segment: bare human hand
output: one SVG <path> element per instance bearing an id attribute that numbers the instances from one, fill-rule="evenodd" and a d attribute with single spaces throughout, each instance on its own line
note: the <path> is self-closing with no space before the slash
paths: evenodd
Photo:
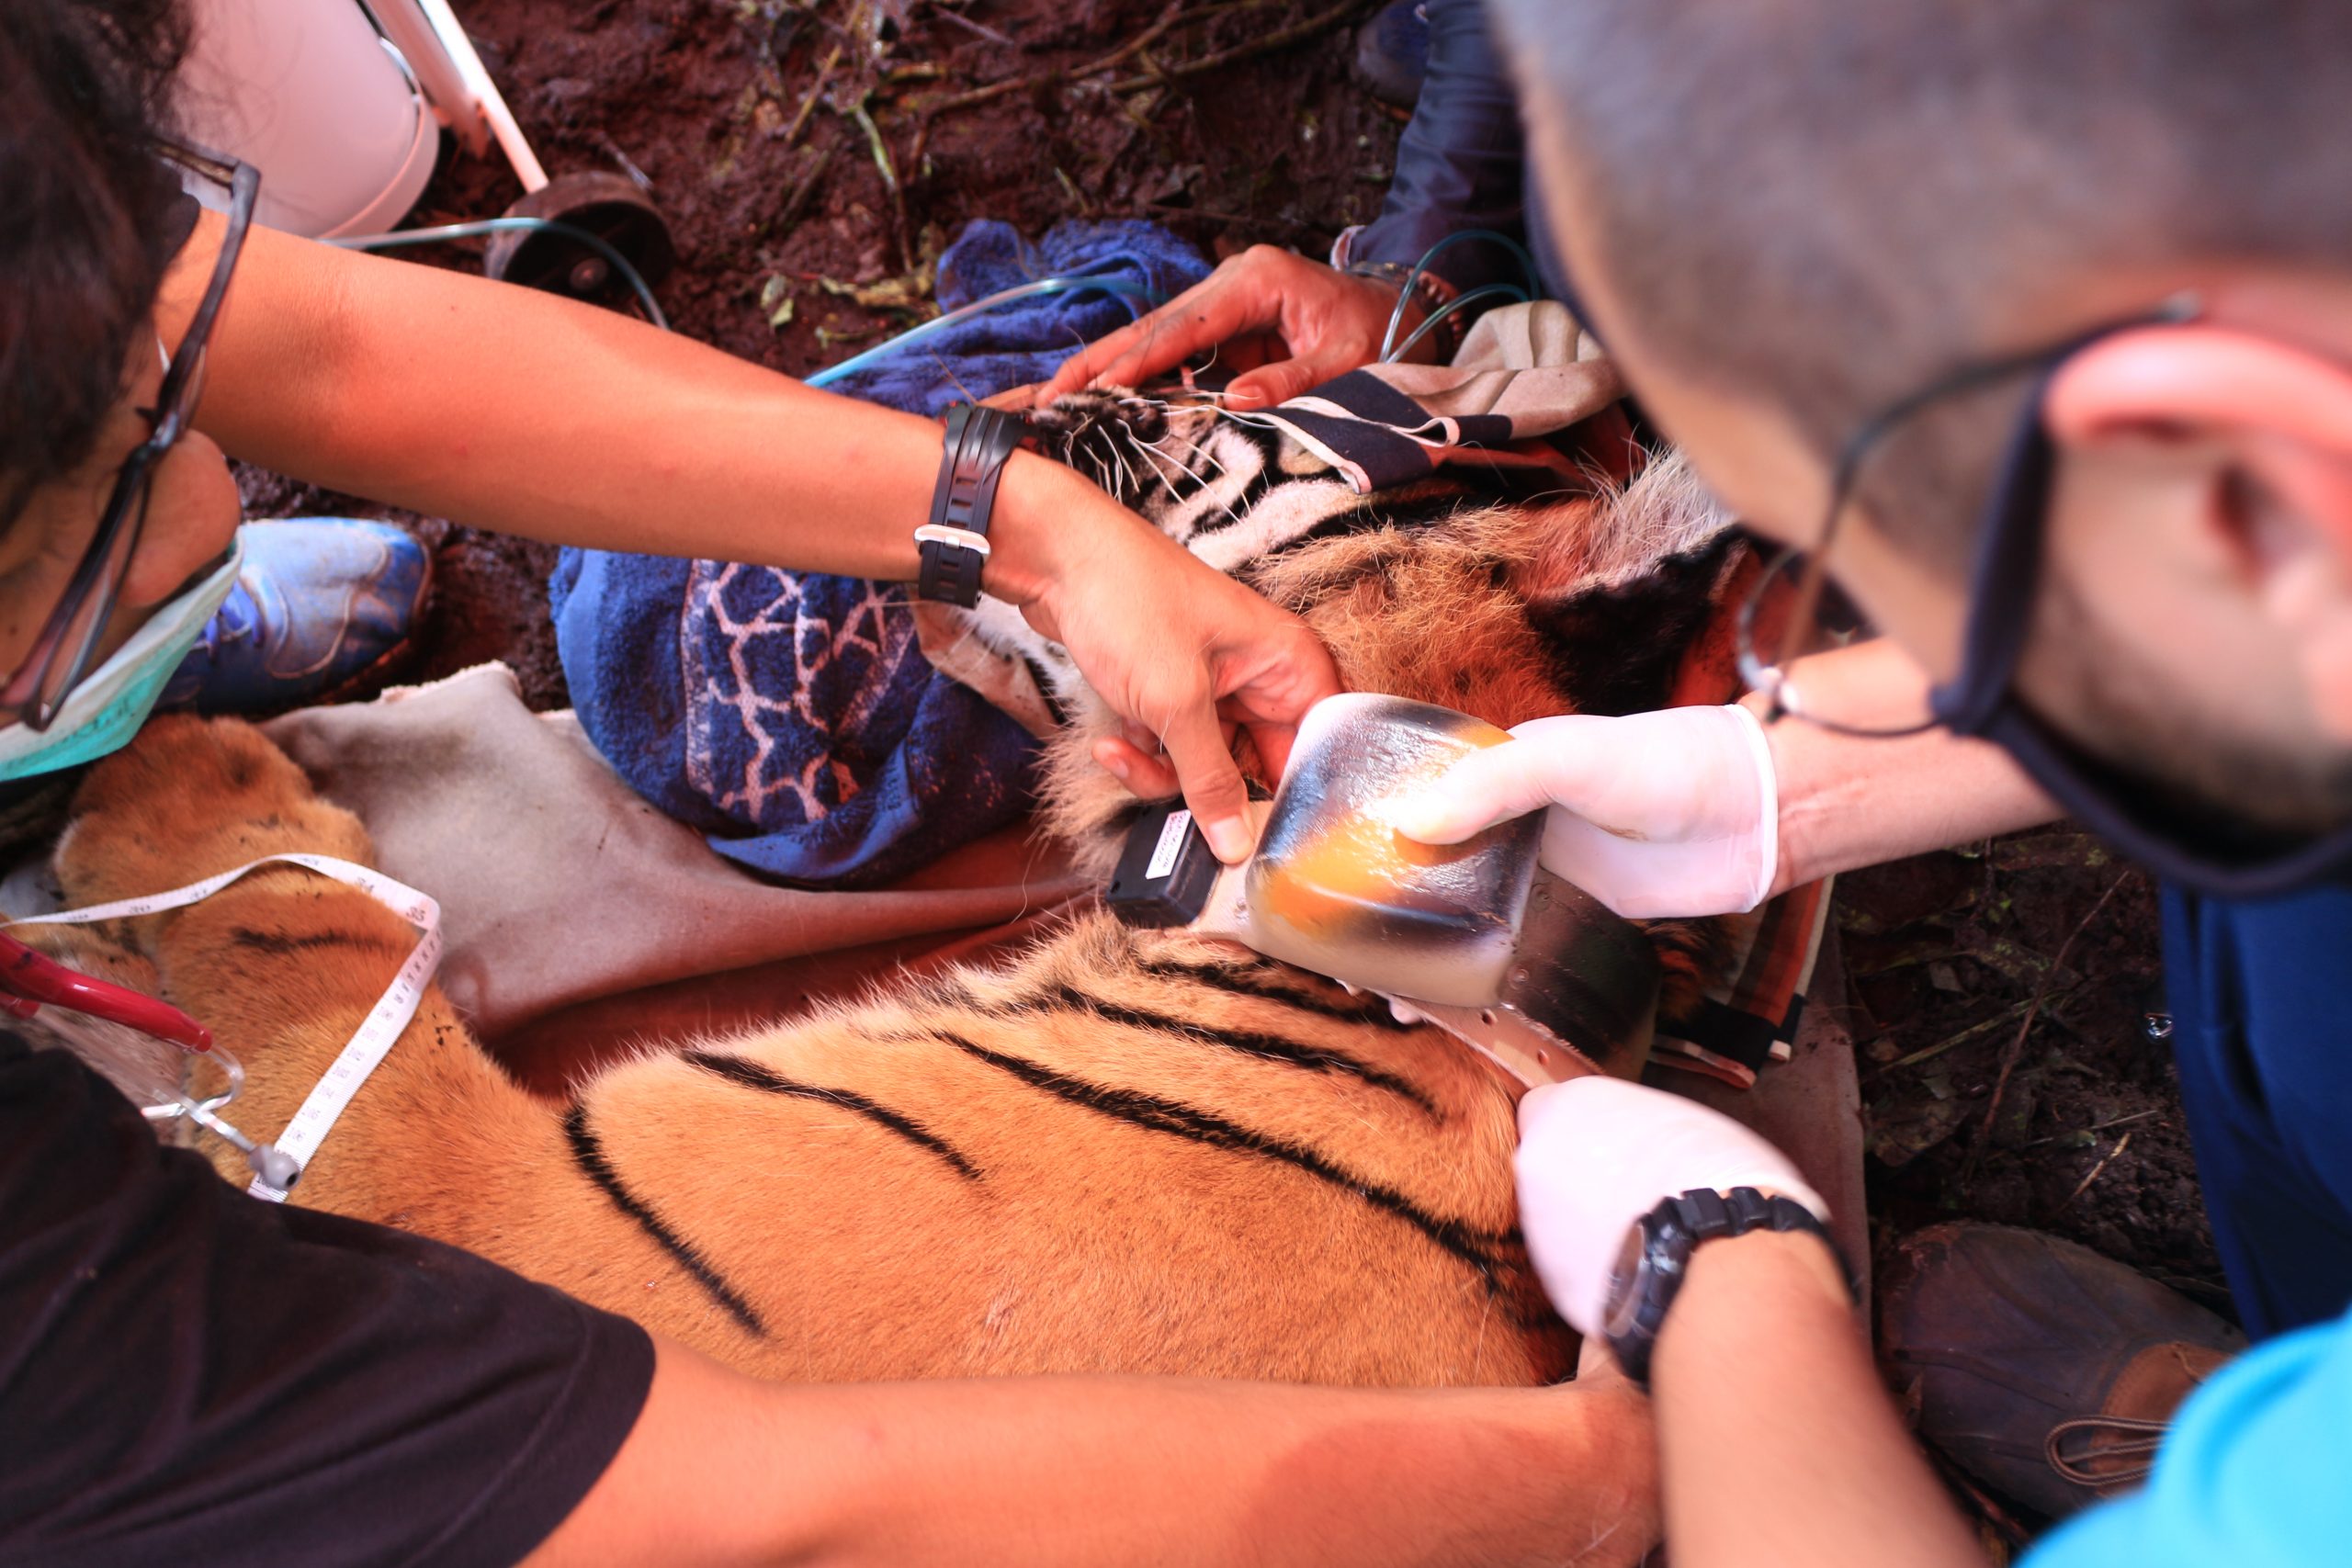
<path id="1" fill-rule="evenodd" d="M 1352 276 L 1273 245 L 1258 245 L 1226 261 L 1206 279 L 1147 316 L 1091 344 L 1066 362 L 1037 393 L 1038 403 L 1093 385 L 1140 386 L 1201 352 L 1216 348 L 1222 365 L 1245 371 L 1227 389 L 1228 406 L 1245 410 L 1271 406 L 1375 360 L 1397 299 L 1396 285 Z M 1418 303 L 1408 305 L 1398 333 L 1400 343 L 1421 318 Z"/>
<path id="2" fill-rule="evenodd" d="M 1331 657 L 1306 623 L 1206 564 L 1067 468 L 1030 459 L 1000 502 L 1000 533 L 1006 535 L 985 580 L 989 592 L 1017 605 L 1033 626 L 1066 648 L 1095 692 L 1125 721 L 1126 736 L 1098 743 L 1095 759 L 1138 794 L 1155 797 L 1181 792 L 1214 851 L 1228 863 L 1244 858 L 1253 846 L 1245 814 L 1249 795 L 1232 748 L 1245 733 L 1271 778 L 1283 770 L 1298 722 L 1316 702 L 1341 689 Z"/>

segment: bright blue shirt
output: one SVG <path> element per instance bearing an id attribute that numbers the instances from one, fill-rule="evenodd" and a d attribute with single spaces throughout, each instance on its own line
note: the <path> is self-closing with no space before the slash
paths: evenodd
<path id="1" fill-rule="evenodd" d="M 2025 1559 L 2020 1568 L 2269 1568 L 2352 1562 L 2352 1316 L 2270 1340 L 2226 1367 L 2181 1407 L 2144 1489 L 2087 1512 L 2053 1534 Z"/>

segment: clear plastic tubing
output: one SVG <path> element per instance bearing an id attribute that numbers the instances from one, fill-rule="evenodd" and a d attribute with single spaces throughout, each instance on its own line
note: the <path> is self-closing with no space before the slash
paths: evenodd
<path id="1" fill-rule="evenodd" d="M 805 378 L 806 385 L 821 388 L 842 377 L 872 366 L 944 329 L 966 321 L 1011 301 L 1045 294 L 1091 290 L 1116 294 L 1155 308 L 1164 298 L 1140 283 L 1119 277 L 1053 276 L 1015 286 L 931 320 Z"/>
<path id="2" fill-rule="evenodd" d="M 669 325 L 645 279 L 619 251 L 600 236 L 582 229 L 556 220 L 523 216 L 511 216 L 382 233 L 334 238 L 325 242 L 345 248 L 370 252 L 446 242 L 512 231 L 543 231 L 556 234 L 588 246 L 616 270 L 632 289 L 652 323 L 667 332 Z"/>

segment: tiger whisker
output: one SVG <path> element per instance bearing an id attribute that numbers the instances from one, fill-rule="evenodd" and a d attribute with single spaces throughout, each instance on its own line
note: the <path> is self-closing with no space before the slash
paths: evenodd
<path id="1" fill-rule="evenodd" d="M 1122 449 L 1122 443 L 1117 434 L 1106 425 L 1096 427 L 1102 434 L 1105 447 L 1110 454 L 1114 469 L 1122 478 L 1124 493 L 1141 495 L 1143 488 L 1132 465 Z"/>
<path id="2" fill-rule="evenodd" d="M 1166 438 L 1181 441 L 1203 459 L 1215 467 L 1219 475 L 1229 477 L 1231 469 L 1205 446 L 1176 431 L 1171 427 Z"/>
<path id="3" fill-rule="evenodd" d="M 1154 475 L 1159 481 L 1163 491 L 1172 498 L 1176 495 L 1175 487 L 1163 475 L 1158 465 L 1164 462 L 1174 468 L 1181 477 L 1188 472 L 1178 460 L 1159 451 L 1156 446 L 1147 444 L 1139 444 L 1136 449 L 1138 453 L 1149 458 L 1153 464 Z"/>

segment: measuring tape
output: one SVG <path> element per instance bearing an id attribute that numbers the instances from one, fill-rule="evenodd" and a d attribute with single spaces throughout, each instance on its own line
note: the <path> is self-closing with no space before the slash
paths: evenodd
<path id="1" fill-rule="evenodd" d="M 362 891 L 419 930 L 418 942 L 367 1017 L 275 1142 L 275 1148 L 292 1162 L 283 1185 L 274 1185 L 256 1175 L 247 1190 L 253 1196 L 281 1202 L 334 1125 L 414 1015 L 443 953 L 439 905 L 430 897 L 363 865 L 323 855 L 288 853 L 266 856 L 184 887 L 69 911 L 13 921 L 10 925 L 81 924 L 145 916 L 198 904 L 261 867 L 275 863 L 296 864 Z"/>

